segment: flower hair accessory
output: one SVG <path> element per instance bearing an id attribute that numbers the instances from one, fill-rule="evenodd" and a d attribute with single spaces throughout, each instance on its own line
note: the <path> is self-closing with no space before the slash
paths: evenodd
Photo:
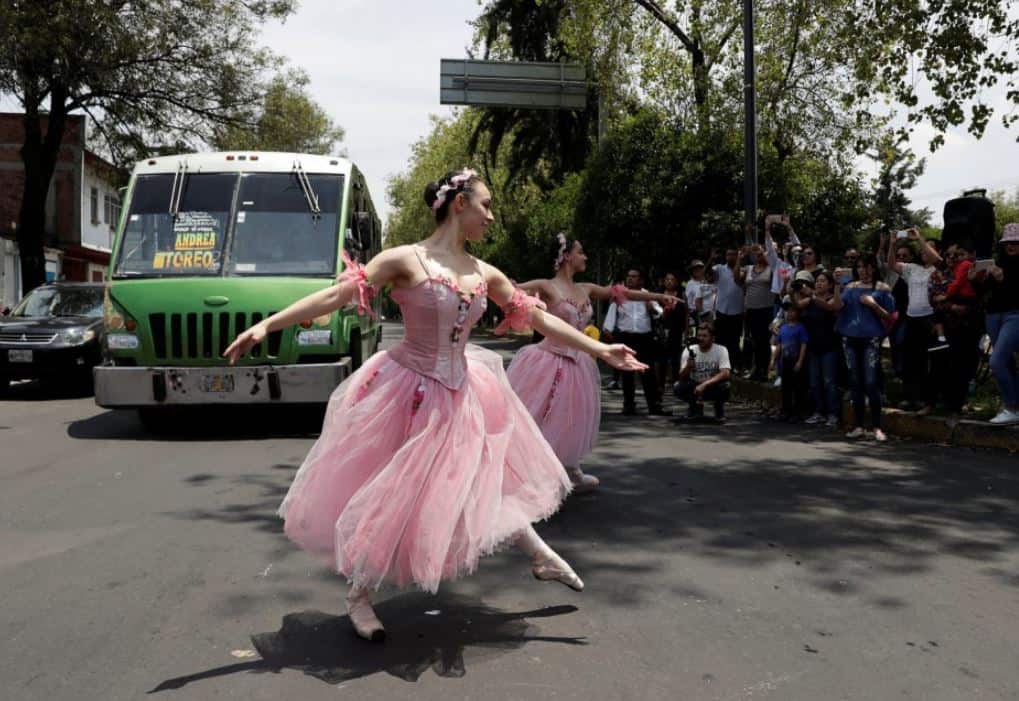
<path id="1" fill-rule="evenodd" d="M 438 211 L 445 203 L 446 199 L 450 192 L 454 192 L 459 190 L 471 179 L 478 176 L 475 170 L 465 168 L 464 170 L 450 178 L 449 182 L 441 186 L 436 193 L 436 199 L 431 206 L 434 211 Z"/>
<path id="2" fill-rule="evenodd" d="M 557 234 L 557 239 L 559 243 L 559 250 L 554 264 L 554 268 L 557 272 L 564 261 L 568 242 L 564 233 L 561 232 Z"/>

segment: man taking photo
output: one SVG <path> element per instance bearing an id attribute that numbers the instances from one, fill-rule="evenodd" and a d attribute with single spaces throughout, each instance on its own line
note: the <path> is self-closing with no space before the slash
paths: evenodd
<path id="1" fill-rule="evenodd" d="M 679 399 L 688 403 L 687 419 L 702 419 L 704 402 L 714 402 L 714 419 L 719 422 L 725 422 L 724 404 L 729 399 L 731 367 L 728 350 L 723 346 L 715 343 L 715 330 L 711 323 L 703 323 L 697 329 L 697 344 L 686 349 L 682 355 L 680 380 L 674 386 L 675 394 Z"/>

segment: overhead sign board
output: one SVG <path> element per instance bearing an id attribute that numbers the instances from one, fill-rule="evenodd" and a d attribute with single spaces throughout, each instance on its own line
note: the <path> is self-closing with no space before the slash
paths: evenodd
<path id="1" fill-rule="evenodd" d="M 580 64 L 491 61 L 468 59 L 442 59 L 440 67 L 440 104 L 492 107 L 508 107 L 538 109 L 558 109 L 579 110 L 587 108 L 587 81 L 585 68 Z"/>

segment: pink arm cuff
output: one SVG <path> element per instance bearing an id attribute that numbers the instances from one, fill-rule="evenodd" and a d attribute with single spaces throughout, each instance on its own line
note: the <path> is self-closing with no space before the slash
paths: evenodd
<path id="1" fill-rule="evenodd" d="M 511 329 L 517 331 L 528 331 L 531 326 L 531 310 L 536 307 L 542 310 L 546 310 L 546 306 L 539 298 L 526 294 L 522 289 L 516 288 L 508 303 L 502 307 L 504 318 L 494 331 L 495 335 L 502 335 Z"/>
<path id="2" fill-rule="evenodd" d="M 611 300 L 618 305 L 624 304 L 629 300 L 626 293 L 627 288 L 623 285 L 618 283 L 611 286 Z"/>
<path id="3" fill-rule="evenodd" d="M 345 269 L 338 277 L 339 283 L 351 282 L 355 284 L 355 297 L 348 306 L 356 306 L 358 314 L 378 318 L 371 304 L 378 292 L 378 288 L 372 285 L 368 281 L 365 267 L 351 259 L 345 249 L 342 254 Z"/>

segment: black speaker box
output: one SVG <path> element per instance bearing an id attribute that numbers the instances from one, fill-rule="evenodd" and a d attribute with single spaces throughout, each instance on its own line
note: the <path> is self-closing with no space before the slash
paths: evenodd
<path id="1" fill-rule="evenodd" d="M 984 196 L 982 190 L 947 201 L 943 211 L 944 225 L 941 241 L 945 247 L 960 241 L 968 241 L 973 245 L 978 259 L 992 257 L 994 250 L 995 215 L 993 202 Z"/>

